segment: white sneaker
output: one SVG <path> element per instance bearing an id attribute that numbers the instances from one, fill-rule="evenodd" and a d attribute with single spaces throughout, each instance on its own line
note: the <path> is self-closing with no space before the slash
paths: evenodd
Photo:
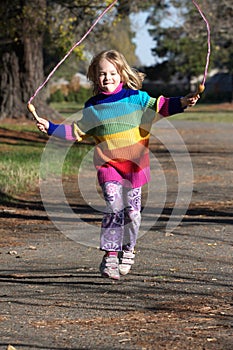
<path id="1" fill-rule="evenodd" d="M 124 275 L 128 274 L 131 268 L 131 267 L 134 263 L 134 259 L 135 255 L 133 251 L 129 251 L 123 250 L 123 251 L 119 253 L 119 270 L 120 274 Z"/>
<path id="2" fill-rule="evenodd" d="M 117 256 L 113 256 L 111 255 L 105 254 L 100 265 L 100 270 L 102 277 L 105 277 L 114 279 L 118 280 L 120 279 L 119 268 L 119 260 Z"/>

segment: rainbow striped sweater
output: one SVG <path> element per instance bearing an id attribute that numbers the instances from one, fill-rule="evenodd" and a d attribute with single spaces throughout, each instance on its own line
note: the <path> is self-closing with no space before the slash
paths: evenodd
<path id="1" fill-rule="evenodd" d="M 89 99 L 86 103 L 81 120 L 71 125 L 63 124 L 54 124 L 49 121 L 49 127 L 48 134 L 57 137 L 72 141 L 81 141 L 88 137 L 93 137 L 95 141 L 94 160 L 94 164 L 97 170 L 98 181 L 101 184 L 108 181 L 117 181 L 121 183 L 125 186 L 134 188 L 142 186 L 150 181 L 149 139 L 151 126 L 155 118 L 156 112 L 164 117 L 183 112 L 180 101 L 180 97 L 176 97 L 166 98 L 161 96 L 157 99 L 151 97 L 145 92 L 139 90 L 123 89 L 115 93 L 108 95 L 101 93 Z"/>

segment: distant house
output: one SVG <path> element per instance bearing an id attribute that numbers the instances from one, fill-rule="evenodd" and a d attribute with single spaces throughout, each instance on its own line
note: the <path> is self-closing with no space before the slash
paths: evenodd
<path id="1" fill-rule="evenodd" d="M 206 92 L 210 93 L 219 94 L 225 94 L 230 96 L 232 95 L 233 83 L 233 77 L 231 74 L 227 73 L 218 73 L 216 74 L 207 80 L 206 85 Z"/>
<path id="2" fill-rule="evenodd" d="M 63 78 L 59 78 L 58 80 L 54 81 L 51 82 L 49 88 L 49 93 L 52 94 L 58 90 L 59 90 L 65 95 L 67 95 L 69 90 L 68 85 L 69 87 L 69 81 Z"/>
<path id="3" fill-rule="evenodd" d="M 49 93 L 52 94 L 58 90 L 60 90 L 62 92 L 64 96 L 67 96 L 68 95 L 70 91 L 79 91 L 80 87 L 85 87 L 83 88 L 89 89 L 91 86 L 90 82 L 87 79 L 85 75 L 80 73 L 76 73 L 71 79 L 70 81 L 67 80 L 63 78 L 59 78 L 59 79 L 50 83 Z"/>
<path id="4" fill-rule="evenodd" d="M 78 77 L 79 79 L 80 86 L 84 87 L 88 89 L 91 88 L 91 84 L 90 81 L 88 81 L 87 77 L 85 77 L 87 76 L 81 73 L 77 73 L 76 72 L 75 77 Z"/>
<path id="5" fill-rule="evenodd" d="M 182 94 L 190 89 L 190 85 L 189 80 L 185 77 L 180 78 L 178 75 L 174 75 L 170 81 L 165 81 L 161 79 L 152 80 L 148 79 L 145 79 L 143 83 L 143 90 L 148 92 L 150 94 L 155 97 L 157 97 L 162 94 L 169 96 Z"/>
<path id="6" fill-rule="evenodd" d="M 169 77 L 168 67 L 163 67 L 162 65 L 158 65 L 158 67 L 150 67 L 145 70 L 147 77 L 143 84 L 143 89 L 149 93 L 153 96 L 157 97 L 160 93 L 169 96 L 173 96 L 185 93 L 189 91 L 196 91 L 198 84 L 202 82 L 203 78 L 203 75 L 194 78 L 190 81 L 185 77 L 181 77 L 177 74 L 171 75 Z M 202 97 L 202 101 L 209 102 L 233 102 L 233 76 L 227 72 L 220 72 L 216 69 L 209 72 L 205 85 L 205 89 Z"/>

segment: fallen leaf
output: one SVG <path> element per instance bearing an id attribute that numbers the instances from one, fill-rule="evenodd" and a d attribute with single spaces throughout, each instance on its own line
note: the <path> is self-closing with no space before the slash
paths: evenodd
<path id="1" fill-rule="evenodd" d="M 17 251 L 13 250 L 12 250 L 7 253 L 10 255 L 17 255 L 18 254 Z"/>
<path id="2" fill-rule="evenodd" d="M 16 348 L 11 345 L 8 345 L 7 348 L 7 350 L 16 350 Z"/>

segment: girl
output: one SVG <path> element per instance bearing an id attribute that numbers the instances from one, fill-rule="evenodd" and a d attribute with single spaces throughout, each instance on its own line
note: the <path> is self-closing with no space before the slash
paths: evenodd
<path id="1" fill-rule="evenodd" d="M 41 118 L 37 124 L 40 131 L 68 140 L 79 141 L 91 136 L 95 139 L 94 159 L 98 180 L 103 192 L 106 203 L 106 210 L 103 216 L 100 238 L 100 249 L 105 252 L 100 267 L 101 276 L 119 280 L 120 274 L 126 275 L 130 270 L 135 258 L 134 250 L 140 225 L 141 215 L 141 187 L 150 180 L 149 151 L 148 147 L 150 132 L 150 127 L 155 118 L 155 114 L 143 113 L 149 108 L 164 117 L 183 112 L 186 107 L 195 105 L 200 95 L 190 94 L 184 97 L 178 97 L 166 98 L 161 95 L 158 99 L 150 97 L 146 92 L 141 91 L 143 75 L 130 67 L 122 54 L 114 50 L 102 52 L 92 59 L 87 76 L 93 84 L 94 95 L 85 103 L 82 119 L 78 122 L 71 125 L 58 125 Z"/>

